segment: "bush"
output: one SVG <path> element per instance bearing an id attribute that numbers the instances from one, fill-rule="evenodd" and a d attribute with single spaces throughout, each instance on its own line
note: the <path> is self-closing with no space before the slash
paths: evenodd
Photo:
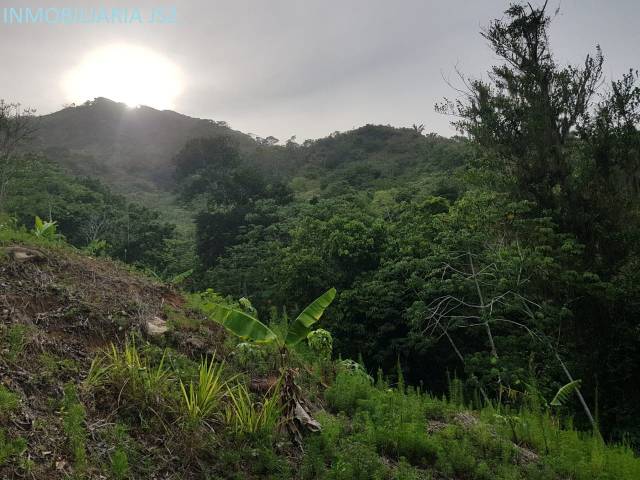
<path id="1" fill-rule="evenodd" d="M 373 391 L 370 379 L 366 376 L 345 371 L 338 373 L 334 383 L 325 393 L 325 397 L 330 407 L 337 412 L 344 412 L 350 414 L 355 412 L 358 402 L 369 397 Z"/>
<path id="2" fill-rule="evenodd" d="M 346 441 L 341 443 L 337 457 L 331 469 L 328 474 L 328 478 L 335 480 L 382 480 L 388 472 L 374 448 L 364 444 L 350 441 Z"/>

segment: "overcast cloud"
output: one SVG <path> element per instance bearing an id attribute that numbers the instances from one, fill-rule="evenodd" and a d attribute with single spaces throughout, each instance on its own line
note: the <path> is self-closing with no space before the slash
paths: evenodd
<path id="1" fill-rule="evenodd" d="M 127 24 L 123 25 L 0 25 L 0 98 L 36 107 L 40 114 L 58 110 L 66 101 L 61 78 L 90 50 L 114 43 L 128 43 L 149 48 L 166 56 L 182 70 L 186 81 L 184 93 L 176 100 L 175 110 L 193 116 L 227 121 L 238 130 L 285 139 L 295 134 L 299 140 L 318 137 L 370 123 L 404 126 L 424 123 L 426 130 L 451 135 L 448 119 L 432 111 L 435 102 L 453 94 L 442 76 L 455 79 L 455 65 L 467 74 L 481 76 L 495 60 L 478 32 L 490 19 L 500 15 L 509 2 L 493 0 L 476 1 L 448 0 L 249 0 L 152 2 L 136 1 L 37 2 L 0 0 L 0 7 L 128 7 L 177 6 L 176 25 Z M 606 57 L 605 73 L 610 77 L 639 66 L 640 27 L 640 2 L 632 0 L 603 1 L 585 0 L 563 0 L 551 34 L 556 55 L 563 61 L 578 62 L 599 43 Z M 552 12 L 560 3 L 550 1 Z"/>

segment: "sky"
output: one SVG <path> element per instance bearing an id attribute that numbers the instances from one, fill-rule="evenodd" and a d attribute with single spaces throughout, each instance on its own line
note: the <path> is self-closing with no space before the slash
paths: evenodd
<path id="1" fill-rule="evenodd" d="M 493 18 L 500 17 L 509 2 L 494 0 L 194 0 L 183 1 L 107 0 L 99 2 L 0 0 L 0 98 L 35 108 L 39 114 L 51 113 L 72 102 L 81 102 L 95 96 L 123 96 L 111 99 L 135 104 L 141 98 L 154 108 L 168 108 L 190 116 L 227 121 L 233 128 L 264 137 L 272 135 L 284 141 L 294 135 L 301 141 L 355 128 L 368 123 L 408 126 L 423 123 L 426 131 L 448 136 L 453 134 L 449 118 L 434 111 L 434 104 L 444 97 L 456 97 L 447 79 L 456 85 L 456 68 L 471 76 L 481 77 L 497 60 L 478 33 Z M 551 33 L 552 47 L 559 61 L 578 63 L 600 43 L 605 56 L 605 74 L 609 79 L 640 65 L 639 0 L 549 0 L 551 14 L 560 5 Z M 86 9 L 97 8 L 139 10 L 145 21 L 74 23 L 51 22 L 9 23 L 3 19 L 4 9 L 40 8 Z M 149 22 L 153 8 L 166 12 L 165 23 Z M 175 19 L 169 14 L 175 6 Z"/>

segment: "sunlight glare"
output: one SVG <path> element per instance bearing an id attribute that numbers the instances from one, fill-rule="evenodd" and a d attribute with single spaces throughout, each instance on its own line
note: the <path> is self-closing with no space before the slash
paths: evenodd
<path id="1" fill-rule="evenodd" d="M 183 79 L 180 69 L 166 57 L 145 47 L 123 44 L 115 44 L 96 49 L 87 54 L 80 63 L 65 74 L 63 84 L 69 102 L 79 103 L 99 97 L 105 97 L 112 100 L 125 103 L 129 106 L 145 105 L 160 109 L 171 109 L 175 107 L 175 100 L 183 92 Z"/>

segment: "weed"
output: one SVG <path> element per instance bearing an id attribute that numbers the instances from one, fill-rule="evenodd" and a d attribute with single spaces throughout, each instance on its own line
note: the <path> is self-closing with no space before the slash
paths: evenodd
<path id="1" fill-rule="evenodd" d="M 78 372 L 78 365 L 74 360 L 67 358 L 62 358 L 56 355 L 47 352 L 39 355 L 38 360 L 40 367 L 38 374 L 41 379 L 46 382 L 51 382 L 55 380 L 60 380 L 63 376 L 66 380 L 76 376 Z"/>
<path id="2" fill-rule="evenodd" d="M 351 413 L 355 412 L 358 402 L 369 397 L 372 392 L 371 382 L 368 377 L 358 373 L 360 370 L 354 370 L 355 373 L 348 371 L 342 371 L 338 373 L 333 386 L 326 391 L 325 397 L 329 405 L 336 411 L 342 411 L 347 413 Z"/>
<path id="3" fill-rule="evenodd" d="M 403 458 L 401 458 L 398 464 L 393 473 L 393 480 L 419 480 L 425 477 L 422 477 L 418 474 L 417 469 L 408 462 Z"/>
<path id="4" fill-rule="evenodd" d="M 16 324 L 10 326 L 7 331 L 8 355 L 7 357 L 9 361 L 14 362 L 18 361 L 22 355 L 26 346 L 28 343 L 28 336 L 29 330 L 26 325 Z"/>
<path id="5" fill-rule="evenodd" d="M 67 385 L 64 390 L 63 408 L 62 412 L 63 418 L 63 429 L 67 437 L 70 450 L 73 455 L 76 468 L 81 471 L 86 467 L 87 460 L 86 455 L 86 437 L 85 420 L 86 414 L 84 406 L 78 400 L 74 385 Z"/>
<path id="6" fill-rule="evenodd" d="M 12 392 L 4 386 L 0 384 L 0 420 L 5 420 L 8 418 L 9 414 L 16 410 L 19 406 L 20 397 L 16 394 Z"/>
<path id="7" fill-rule="evenodd" d="M 129 429 L 126 424 L 118 422 L 114 425 L 110 425 L 101 431 L 101 439 L 108 445 L 112 446 L 112 451 L 105 460 L 110 473 L 109 478 L 116 480 L 130 478 L 132 471 L 131 464 L 135 464 L 138 471 L 142 469 L 139 464 L 141 459 L 135 440 L 129 434 Z"/>
<path id="8" fill-rule="evenodd" d="M 387 470 L 378 455 L 372 447 L 360 443 L 347 441 L 342 443 L 335 461 L 329 473 L 329 477 L 333 480 L 381 480 L 386 476 Z"/>
<path id="9" fill-rule="evenodd" d="M 95 356 L 92 360 L 89 370 L 83 384 L 88 390 L 102 385 L 113 365 L 106 364 L 104 356 Z"/>
<path id="10" fill-rule="evenodd" d="M 112 344 L 109 350 L 105 353 L 106 362 L 97 361 L 93 364 L 88 377 L 90 383 L 103 380 L 108 378 L 119 387 L 121 394 L 127 394 L 132 402 L 143 407 L 151 404 L 164 406 L 171 378 L 169 372 L 164 365 L 166 354 L 165 349 L 157 366 L 153 367 L 146 358 L 142 356 L 138 347 L 133 339 L 127 339 L 123 349 L 119 350 Z"/>
<path id="11" fill-rule="evenodd" d="M 13 457 L 19 456 L 27 448 L 27 443 L 25 439 L 21 437 L 15 439 L 11 439 L 7 437 L 5 430 L 0 429 L 0 466 L 2 466 Z"/>
<path id="12" fill-rule="evenodd" d="M 195 332 L 199 330 L 202 324 L 200 320 L 196 318 L 190 317 L 170 306 L 164 306 L 164 313 L 168 323 L 174 330 L 181 331 L 193 331 Z"/>
<path id="13" fill-rule="evenodd" d="M 111 471 L 113 475 L 116 480 L 121 480 L 125 479 L 129 472 L 129 463 L 127 454 L 122 448 L 117 448 L 111 457 Z"/>

